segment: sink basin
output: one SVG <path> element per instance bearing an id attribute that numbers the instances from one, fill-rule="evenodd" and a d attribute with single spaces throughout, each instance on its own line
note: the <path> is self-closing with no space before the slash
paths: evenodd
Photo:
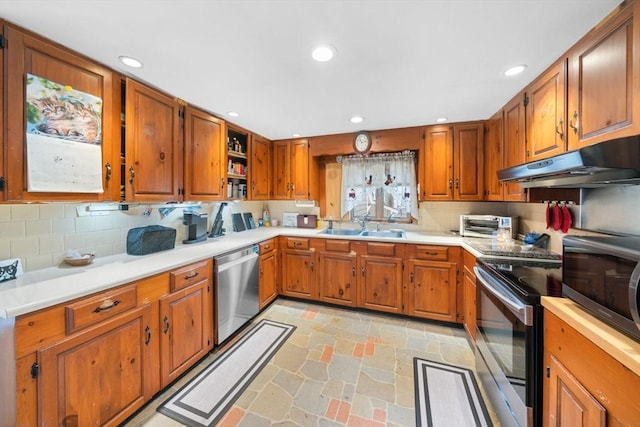
<path id="1" fill-rule="evenodd" d="M 360 235 L 361 231 L 362 230 L 356 229 L 326 229 L 322 231 L 321 230 L 320 234 L 335 235 L 352 236 L 356 236 Z"/>
<path id="2" fill-rule="evenodd" d="M 361 236 L 366 237 L 374 237 L 401 238 L 405 238 L 405 232 L 400 230 L 383 230 L 379 231 L 371 230 L 365 230 L 360 233 Z"/>

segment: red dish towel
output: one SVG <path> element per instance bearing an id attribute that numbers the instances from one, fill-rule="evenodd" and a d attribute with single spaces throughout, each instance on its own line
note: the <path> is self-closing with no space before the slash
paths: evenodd
<path id="1" fill-rule="evenodd" d="M 570 228 L 572 224 L 572 215 L 570 210 L 568 206 L 565 204 L 562 208 L 562 226 L 561 228 L 563 233 L 567 233 Z"/>
<path id="2" fill-rule="evenodd" d="M 557 203 L 553 206 L 552 211 L 552 222 L 553 230 L 560 230 L 562 226 L 562 222 L 563 218 L 562 212 L 560 207 Z"/>
<path id="3" fill-rule="evenodd" d="M 552 227 L 553 219 L 552 215 L 552 211 L 551 202 L 548 202 L 546 209 L 546 228 L 548 229 Z"/>

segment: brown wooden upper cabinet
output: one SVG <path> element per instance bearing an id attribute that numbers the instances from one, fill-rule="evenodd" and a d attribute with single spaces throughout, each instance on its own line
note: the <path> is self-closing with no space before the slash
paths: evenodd
<path id="1" fill-rule="evenodd" d="M 271 148 L 271 142 L 265 138 L 254 133 L 251 137 L 249 171 L 250 181 L 249 198 L 252 200 L 267 200 L 272 198 L 272 178 L 271 165 L 272 161 Z"/>
<path id="2" fill-rule="evenodd" d="M 225 122 L 201 110 L 187 106 L 184 115 L 184 133 L 185 139 L 184 162 L 185 166 L 184 175 L 184 199 L 189 200 L 199 200 L 204 201 L 221 200 L 226 198 L 226 167 L 227 163 L 226 148 L 226 129 Z"/>
<path id="3" fill-rule="evenodd" d="M 485 175 L 484 179 L 485 189 L 485 199 L 499 201 L 503 200 L 503 189 L 504 185 L 498 181 L 497 175 L 497 171 L 503 167 L 504 161 L 504 117 L 504 111 L 500 110 L 486 122 L 485 127 L 484 154 L 484 167 Z"/>
<path id="4" fill-rule="evenodd" d="M 421 200 L 482 200 L 484 195 L 483 186 L 483 155 L 483 148 L 484 132 L 482 123 L 470 123 L 451 126 L 430 126 L 425 128 L 424 145 L 424 154 L 420 156 L 425 165 L 422 170 L 421 193 Z"/>
<path id="5" fill-rule="evenodd" d="M 640 91 L 640 28 L 640 2 L 636 2 L 620 4 L 620 11 L 593 32 L 588 34 L 569 51 L 568 84 L 568 150 L 572 150 L 606 140 L 640 133 L 640 107 L 639 103 Z"/>
<path id="6" fill-rule="evenodd" d="M 5 149 L 6 156 L 4 168 L 0 173 L 5 179 L 4 199 L 8 201 L 79 201 L 104 201 L 119 200 L 120 177 L 120 120 L 119 116 L 120 94 L 120 82 L 113 71 L 74 52 L 68 50 L 46 39 L 36 36 L 10 24 L 4 24 L 4 33 L 7 45 L 0 54 L 4 56 L 6 74 L 3 81 L 6 104 L 6 122 L 1 123 L 6 131 Z M 27 169 L 28 165 L 26 131 L 26 90 L 27 74 L 46 79 L 52 82 L 100 98 L 102 102 L 101 133 L 101 159 L 95 171 L 84 171 L 88 173 L 94 172 L 101 178 L 102 192 L 77 192 L 73 187 L 73 181 L 62 191 L 44 191 L 29 185 Z M 52 169 L 66 159 L 56 156 L 56 160 L 51 160 L 52 167 L 50 173 L 59 177 L 60 173 Z"/>
<path id="7" fill-rule="evenodd" d="M 274 142 L 273 146 L 274 160 L 274 166 L 273 199 L 310 199 L 309 174 L 309 144 L 307 139 L 296 139 L 294 140 L 283 140 Z"/>
<path id="8" fill-rule="evenodd" d="M 520 93 L 513 98 L 503 109 L 504 119 L 504 147 L 503 168 L 514 166 L 525 163 L 526 159 L 525 107 L 524 93 Z M 507 201 L 525 201 L 527 196 L 523 188 L 517 183 L 510 182 L 503 185 L 503 200 Z"/>
<path id="9" fill-rule="evenodd" d="M 549 157 L 564 152 L 566 148 L 566 137 L 567 121 L 565 117 L 566 107 L 565 86 L 566 76 L 566 59 L 563 58 L 555 64 L 531 84 L 527 87 L 526 104 L 526 139 L 527 143 L 526 156 L 527 162 Z"/>
<path id="10" fill-rule="evenodd" d="M 182 106 L 174 98 L 128 78 L 126 82 L 125 113 L 125 200 L 130 201 L 174 201 L 182 199 L 182 165 L 181 116 Z"/>

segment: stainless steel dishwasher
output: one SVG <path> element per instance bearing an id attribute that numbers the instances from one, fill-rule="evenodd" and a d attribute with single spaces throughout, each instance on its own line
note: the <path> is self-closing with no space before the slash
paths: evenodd
<path id="1" fill-rule="evenodd" d="M 258 246 L 254 245 L 214 258 L 214 266 L 216 289 L 216 303 L 217 335 L 216 345 L 223 342 L 258 313 L 259 309 L 258 278 Z"/>

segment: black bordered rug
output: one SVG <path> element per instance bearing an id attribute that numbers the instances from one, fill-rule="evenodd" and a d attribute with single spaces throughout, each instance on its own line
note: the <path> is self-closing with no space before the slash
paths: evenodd
<path id="1" fill-rule="evenodd" d="M 253 327 L 249 331 L 199 374 L 160 406 L 157 411 L 171 418 L 189 426 L 214 426 L 293 332 L 295 326 L 267 320 L 262 320 Z"/>
<path id="2" fill-rule="evenodd" d="M 415 403 L 416 413 L 416 425 L 424 427 L 454 427 L 493 426 L 481 395 L 473 372 L 468 369 L 437 362 L 414 358 Z"/>

